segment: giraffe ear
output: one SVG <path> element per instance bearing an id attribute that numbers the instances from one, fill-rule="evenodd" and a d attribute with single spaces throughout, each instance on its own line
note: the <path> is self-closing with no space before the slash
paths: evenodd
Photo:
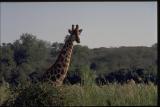
<path id="1" fill-rule="evenodd" d="M 69 28 L 68 32 L 71 34 L 72 34 L 72 32 Z"/>
<path id="2" fill-rule="evenodd" d="M 81 28 L 79 31 L 79 35 L 82 31 L 82 30 Z"/>

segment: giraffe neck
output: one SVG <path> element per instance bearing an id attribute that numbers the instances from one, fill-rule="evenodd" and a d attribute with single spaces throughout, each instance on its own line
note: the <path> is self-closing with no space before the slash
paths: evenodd
<path id="1" fill-rule="evenodd" d="M 55 65 L 60 64 L 61 66 L 62 67 L 57 66 L 53 67 L 56 69 L 61 68 L 62 72 L 63 70 L 66 71 L 67 71 L 69 66 L 72 53 L 73 47 L 73 41 L 70 39 L 66 41 L 57 59 L 55 63 Z"/>
<path id="2" fill-rule="evenodd" d="M 72 38 L 69 38 L 65 43 L 56 61 L 47 71 L 45 75 L 45 78 L 47 78 L 52 81 L 54 81 L 52 82 L 56 85 L 60 85 L 62 84 L 64 79 L 66 76 L 70 62 L 72 52 L 73 46 L 73 42 Z"/>

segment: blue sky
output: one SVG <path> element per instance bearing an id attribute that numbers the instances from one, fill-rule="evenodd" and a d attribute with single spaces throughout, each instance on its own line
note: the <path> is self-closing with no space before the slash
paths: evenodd
<path id="1" fill-rule="evenodd" d="M 132 46 L 150 46 L 157 42 L 157 2 L 18 2 L 10 2 L 4 3 L 6 2 L 1 2 L 0 7 L 1 5 L 1 24 L 0 22 L 1 28 L 1 42 L 13 42 L 19 38 L 22 33 L 30 33 L 37 36 L 37 38 L 45 40 L 51 42 L 63 42 L 65 37 L 68 33 L 67 31 L 71 26 L 73 24 L 78 24 L 83 30 L 81 36 L 80 35 L 81 41 L 80 45 L 85 45 L 89 47 L 89 48 L 106 47 Z"/>

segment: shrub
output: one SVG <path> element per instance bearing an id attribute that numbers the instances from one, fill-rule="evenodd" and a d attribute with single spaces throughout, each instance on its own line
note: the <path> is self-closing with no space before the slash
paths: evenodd
<path id="1" fill-rule="evenodd" d="M 0 106 L 7 102 L 7 101 L 10 97 L 11 92 L 9 86 L 9 84 L 3 84 L 1 85 L 0 86 Z"/>
<path id="2" fill-rule="evenodd" d="M 59 89 L 52 86 L 51 84 L 47 83 L 35 83 L 37 84 L 33 84 L 22 89 L 16 89 L 20 92 L 19 93 L 17 97 L 13 102 L 13 106 L 58 106 L 63 105 L 62 95 L 61 97 Z"/>

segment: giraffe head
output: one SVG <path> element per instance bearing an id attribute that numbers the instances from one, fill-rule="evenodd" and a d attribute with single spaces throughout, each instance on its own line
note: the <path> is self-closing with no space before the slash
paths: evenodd
<path id="1" fill-rule="evenodd" d="M 80 39 L 79 36 L 82 31 L 82 29 L 79 29 L 79 26 L 77 24 L 75 29 L 73 24 L 72 26 L 72 29 L 69 29 L 68 31 L 71 36 L 72 40 L 78 42 L 76 43 L 80 43 Z"/>

